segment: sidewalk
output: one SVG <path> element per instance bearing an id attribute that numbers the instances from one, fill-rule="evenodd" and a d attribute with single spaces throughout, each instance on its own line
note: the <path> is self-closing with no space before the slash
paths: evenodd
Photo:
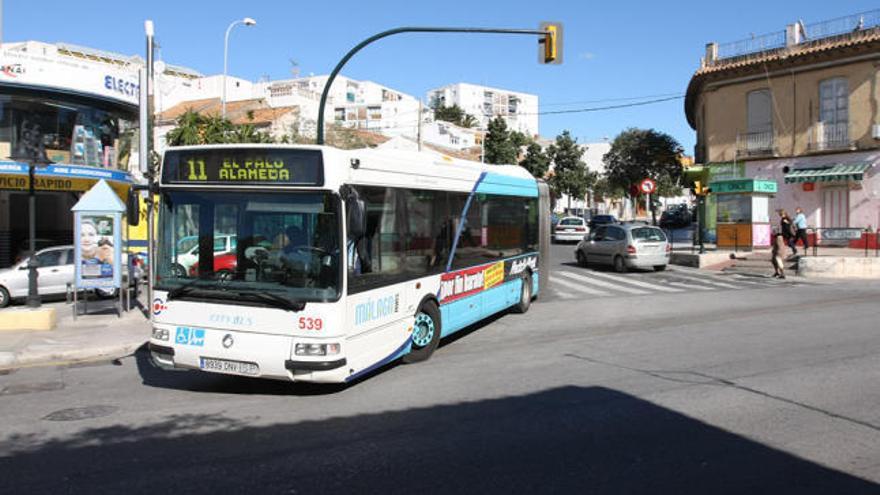
<path id="1" fill-rule="evenodd" d="M 149 320 L 137 305 L 120 317 L 115 312 L 106 310 L 92 314 L 78 316 L 77 320 L 73 320 L 72 305 L 62 302 L 45 304 L 55 307 L 58 315 L 56 329 L 49 331 L 0 331 L 0 371 L 25 367 L 66 364 L 87 361 L 110 360 L 131 354 L 148 340 L 150 331 Z M 90 310 L 96 310 L 101 302 L 90 302 Z"/>
<path id="2" fill-rule="evenodd" d="M 815 255 L 811 247 L 806 253 L 799 247 L 799 255 L 796 259 L 797 275 L 810 278 L 826 278 L 849 279 L 880 278 L 880 258 L 875 250 L 869 249 L 866 254 L 864 249 L 844 247 L 820 246 Z M 693 253 L 689 250 L 676 248 L 672 253 L 671 264 L 716 271 L 726 271 L 738 264 L 751 261 L 761 261 L 769 265 L 770 249 L 739 250 L 719 249 L 707 249 L 705 254 Z"/>

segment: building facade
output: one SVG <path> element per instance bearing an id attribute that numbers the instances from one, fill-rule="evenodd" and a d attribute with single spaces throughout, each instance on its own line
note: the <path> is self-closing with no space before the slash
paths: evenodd
<path id="1" fill-rule="evenodd" d="M 427 91 L 427 99 L 431 108 L 439 105 L 448 106 L 457 105 L 467 113 L 475 117 L 478 122 L 478 129 L 487 130 L 489 122 L 494 118 L 499 116 L 504 119 L 509 129 L 518 131 L 533 137 L 539 135 L 538 97 L 537 95 L 466 83 L 456 83 Z"/>
<path id="2" fill-rule="evenodd" d="M 880 223 L 880 45 L 880 14 L 880 10 L 812 24 L 796 23 L 776 32 L 733 43 L 707 45 L 706 54 L 688 87 L 684 108 L 688 121 L 697 134 L 695 159 L 705 170 L 705 180 L 755 179 L 776 181 L 779 190 L 770 200 L 770 210 L 804 208 L 811 229 L 877 228 Z M 710 223 L 716 212 L 714 204 L 707 213 Z"/>
<path id="3" fill-rule="evenodd" d="M 70 209 L 81 194 L 91 188 L 97 180 L 104 179 L 122 196 L 138 174 L 138 109 L 139 87 L 138 70 L 144 64 L 140 58 L 61 43 L 52 44 L 33 41 L 4 43 L 0 49 L 0 267 L 8 266 L 25 253 L 28 246 L 28 167 L 23 150 L 27 135 L 36 136 L 49 164 L 42 164 L 36 171 L 36 210 L 38 247 L 71 243 L 73 239 L 73 218 Z M 187 79 L 199 75 L 192 70 L 166 65 L 166 77 Z"/>

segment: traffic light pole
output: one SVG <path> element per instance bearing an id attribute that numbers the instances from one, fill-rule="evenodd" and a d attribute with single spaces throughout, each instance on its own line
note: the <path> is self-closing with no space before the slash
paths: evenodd
<path id="1" fill-rule="evenodd" d="M 324 111 L 331 86 L 338 74 L 346 63 L 360 50 L 371 43 L 380 39 L 397 34 L 417 32 L 424 33 L 459 33 L 482 34 L 513 34 L 539 36 L 548 36 L 556 34 L 548 30 L 542 30 L 479 28 L 455 28 L 433 27 L 402 27 L 381 32 L 363 41 L 350 50 L 338 63 L 330 74 L 322 92 L 318 110 L 317 133 L 316 144 L 324 145 Z"/>

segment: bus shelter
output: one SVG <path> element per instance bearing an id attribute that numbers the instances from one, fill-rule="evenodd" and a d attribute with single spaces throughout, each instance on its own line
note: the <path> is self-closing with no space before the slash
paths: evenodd
<path id="1" fill-rule="evenodd" d="M 771 228 L 769 207 L 770 199 L 777 191 L 776 181 L 756 179 L 735 179 L 710 182 L 709 187 L 715 197 L 716 209 L 716 245 L 720 248 L 749 249 L 754 248 L 769 247 L 771 243 Z"/>

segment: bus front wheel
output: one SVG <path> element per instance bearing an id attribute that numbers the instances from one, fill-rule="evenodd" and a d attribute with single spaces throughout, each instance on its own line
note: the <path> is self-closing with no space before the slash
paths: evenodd
<path id="1" fill-rule="evenodd" d="M 439 343 L 441 331 L 441 321 L 439 309 L 433 301 L 429 301 L 424 303 L 416 315 L 412 332 L 412 344 L 411 351 L 402 358 L 403 362 L 408 363 L 413 363 L 427 360 L 433 353 Z"/>

